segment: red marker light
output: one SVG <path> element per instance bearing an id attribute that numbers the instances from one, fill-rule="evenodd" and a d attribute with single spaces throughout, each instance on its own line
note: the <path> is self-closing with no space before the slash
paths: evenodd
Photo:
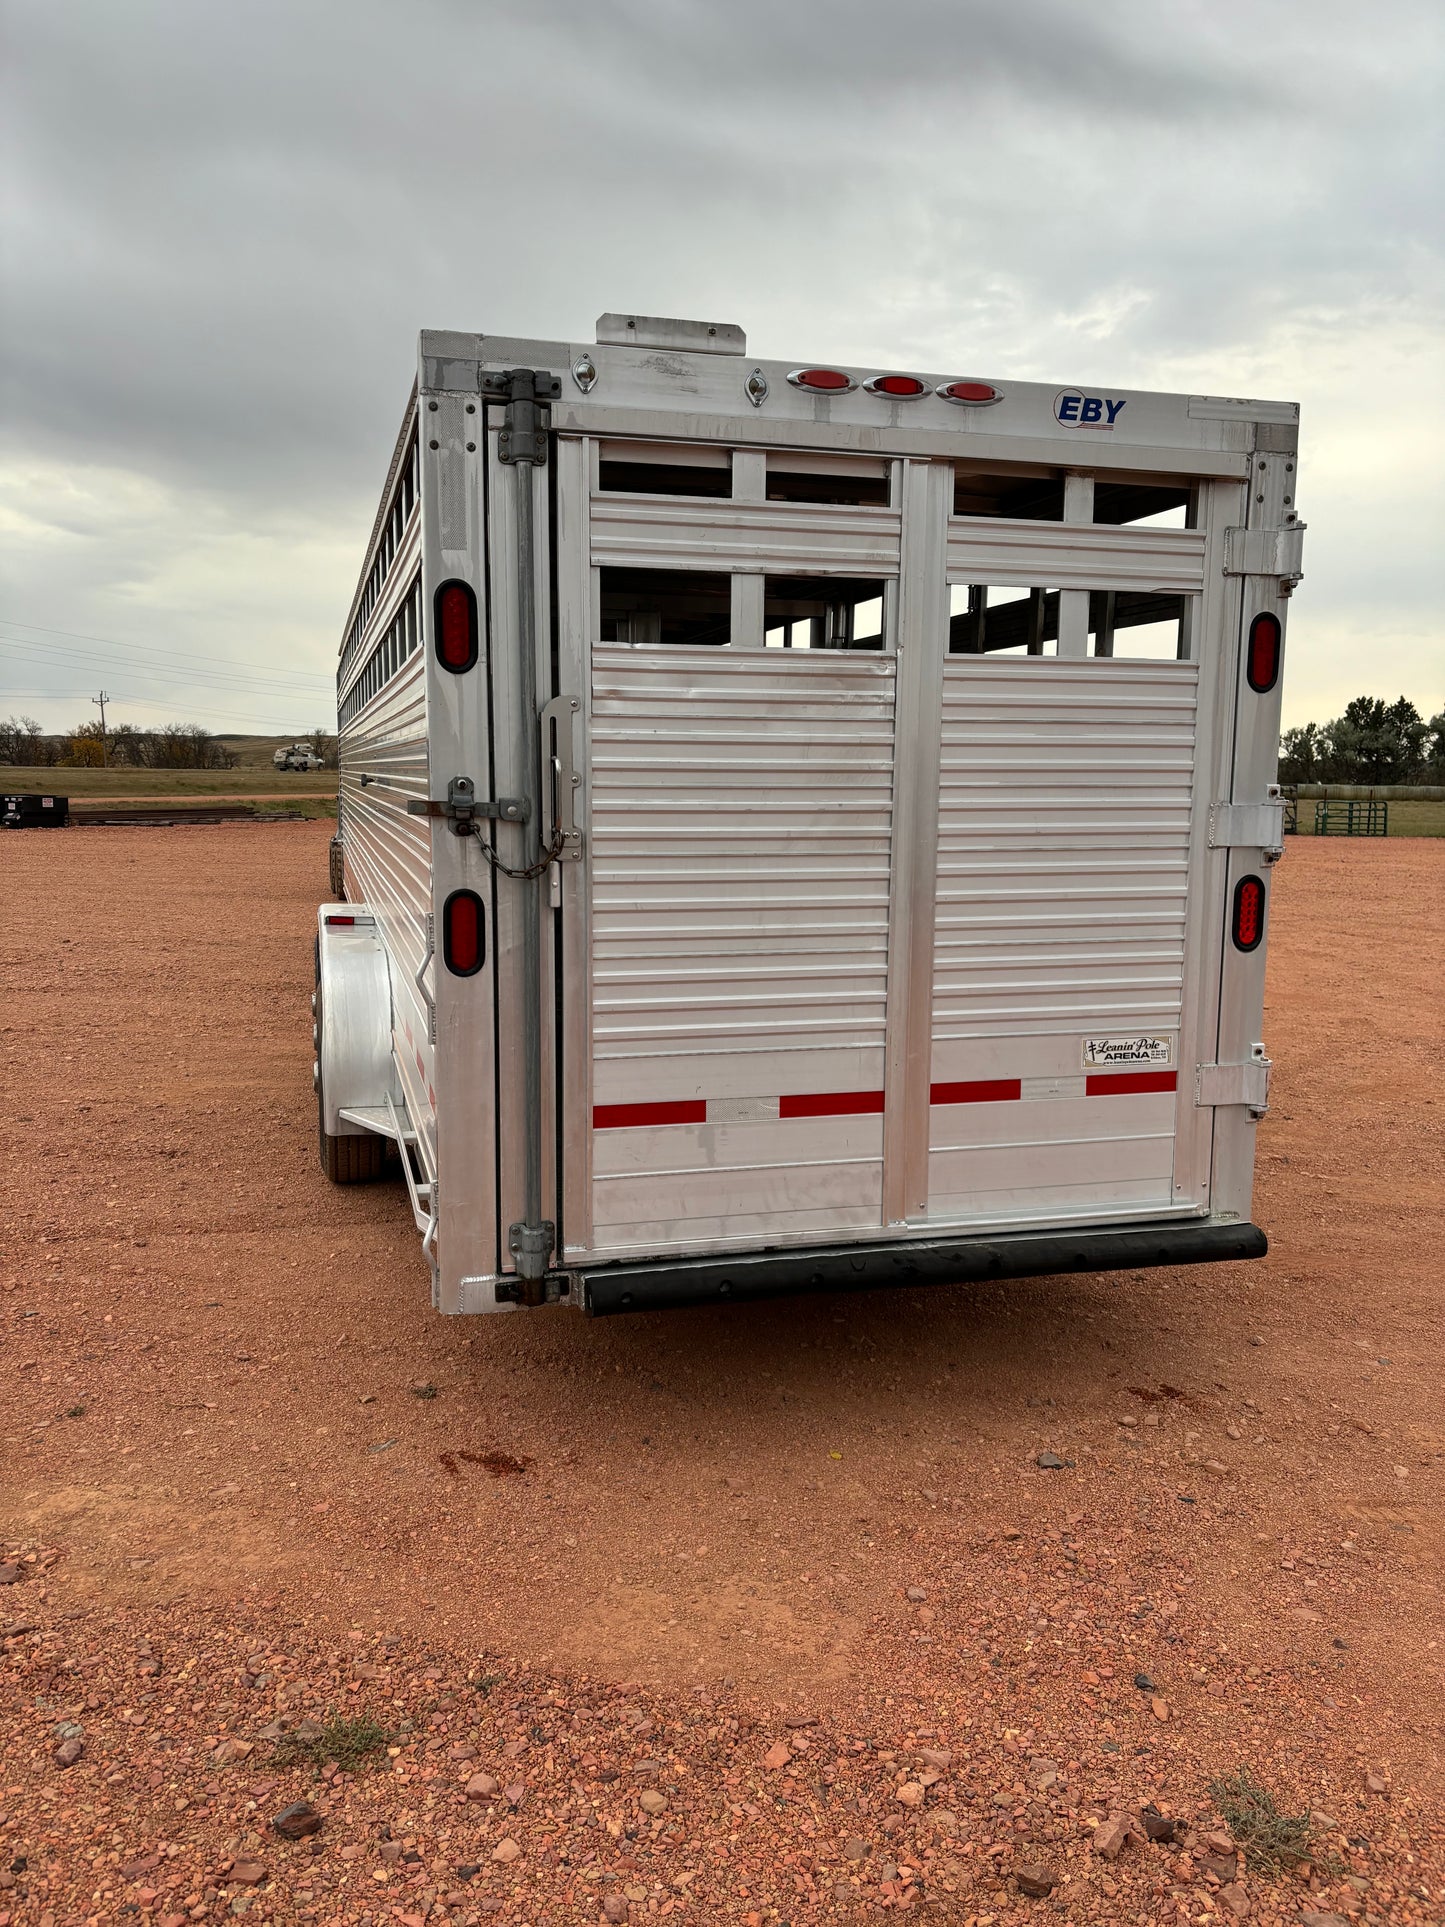
<path id="1" fill-rule="evenodd" d="M 355 923 L 354 915 L 328 914 L 324 920 L 328 927 L 354 927 Z"/>
<path id="2" fill-rule="evenodd" d="M 957 404 L 973 406 L 985 406 L 995 404 L 1003 399 L 1001 392 L 989 384 L 977 381 L 960 380 L 939 386 L 934 392 L 941 398 Z"/>
<path id="3" fill-rule="evenodd" d="M 1236 948 L 1245 952 L 1253 951 L 1261 942 L 1264 930 L 1265 904 L 1265 888 L 1261 879 L 1254 875 L 1246 875 L 1239 880 L 1234 893 L 1232 924 L 1232 938 Z"/>
<path id="4" fill-rule="evenodd" d="M 913 398 L 925 395 L 929 392 L 928 384 L 916 377 L 907 375 L 892 374 L 875 376 L 861 384 L 866 392 L 885 395 L 894 398 Z"/>
<path id="5" fill-rule="evenodd" d="M 1246 660 L 1246 674 L 1249 687 L 1257 693 L 1266 693 L 1274 687 L 1279 675 L 1281 654 L 1282 626 L 1278 617 L 1271 613 L 1263 612 L 1256 615 L 1250 626 Z"/>
<path id="6" fill-rule="evenodd" d="M 786 378 L 791 385 L 816 391 L 841 393 L 852 390 L 857 384 L 854 379 L 841 371 L 821 368 L 803 368 L 792 371 Z"/>
<path id="7" fill-rule="evenodd" d="M 454 579 L 440 584 L 434 595 L 434 621 L 437 655 L 442 667 L 453 673 L 462 673 L 474 666 L 478 658 L 477 598 L 469 584 Z"/>
<path id="8" fill-rule="evenodd" d="M 443 954 L 447 969 L 458 976 L 471 976 L 481 969 L 485 953 L 483 908 L 480 897 L 470 889 L 453 891 L 446 899 L 443 910 Z"/>

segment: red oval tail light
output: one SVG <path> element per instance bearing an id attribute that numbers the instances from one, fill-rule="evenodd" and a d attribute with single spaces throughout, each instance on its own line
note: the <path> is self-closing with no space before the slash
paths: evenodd
<path id="1" fill-rule="evenodd" d="M 988 383 L 978 381 L 960 380 L 938 386 L 935 392 L 941 398 L 957 404 L 973 406 L 985 406 L 995 404 L 1003 399 L 1002 393 Z"/>
<path id="2" fill-rule="evenodd" d="M 1249 687 L 1257 693 L 1266 693 L 1273 688 L 1279 676 L 1281 656 L 1282 626 L 1279 618 L 1271 612 L 1256 614 L 1250 626 L 1246 659 L 1246 674 Z"/>
<path id="3" fill-rule="evenodd" d="M 442 667 L 453 673 L 461 673 L 473 667 L 478 659 L 478 629 L 476 596 L 470 585 L 460 580 L 450 580 L 439 585 L 434 596 L 434 624 L 437 656 Z"/>
<path id="4" fill-rule="evenodd" d="M 1246 875 L 1239 880 L 1234 891 L 1232 922 L 1232 939 L 1237 949 L 1248 952 L 1257 948 L 1263 938 L 1265 915 L 1265 886 L 1257 875 Z"/>
<path id="5" fill-rule="evenodd" d="M 917 377 L 897 374 L 875 376 L 861 384 L 866 392 L 885 395 L 894 398 L 913 398 L 925 395 L 929 392 L 928 384 Z"/>
<path id="6" fill-rule="evenodd" d="M 448 894 L 443 907 L 443 955 L 448 971 L 460 976 L 470 976 L 480 970 L 485 956 L 483 909 L 481 899 L 474 891 L 463 889 Z"/>
<path id="7" fill-rule="evenodd" d="M 816 391 L 841 393 L 854 389 L 857 385 L 854 379 L 842 371 L 822 368 L 801 368 L 790 372 L 786 379 L 791 385 Z"/>

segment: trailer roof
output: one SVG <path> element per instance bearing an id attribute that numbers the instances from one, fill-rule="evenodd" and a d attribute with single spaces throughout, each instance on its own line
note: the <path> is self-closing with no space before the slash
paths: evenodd
<path id="1" fill-rule="evenodd" d="M 1159 470 L 1196 475 L 1242 476 L 1255 447 L 1287 452 L 1297 447 L 1298 403 L 1152 391 L 1114 384 L 1021 381 L 963 366 L 933 372 L 895 365 L 751 357 L 741 330 L 727 324 L 666 322 L 657 318 L 605 316 L 598 330 L 609 338 L 583 343 L 440 331 L 422 332 L 419 383 L 424 390 L 476 392 L 482 372 L 520 365 L 550 370 L 562 379 L 563 395 L 552 407 L 552 426 L 565 431 L 814 448 L 1102 469 Z M 919 391 L 909 397 L 869 391 L 864 383 L 894 374 L 912 377 Z M 822 373 L 841 384 L 830 389 L 804 385 L 798 377 Z M 961 386 L 975 395 L 955 401 L 942 391 Z M 666 346 L 668 329 L 689 345 Z"/>

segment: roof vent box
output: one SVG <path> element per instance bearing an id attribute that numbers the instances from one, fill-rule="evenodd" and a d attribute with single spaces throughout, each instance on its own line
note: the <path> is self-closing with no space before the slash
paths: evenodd
<path id="1" fill-rule="evenodd" d="M 737 325 L 661 317 L 609 313 L 599 317 L 596 326 L 596 342 L 600 345 L 616 345 L 719 354 L 742 355 L 746 352 L 745 332 Z"/>

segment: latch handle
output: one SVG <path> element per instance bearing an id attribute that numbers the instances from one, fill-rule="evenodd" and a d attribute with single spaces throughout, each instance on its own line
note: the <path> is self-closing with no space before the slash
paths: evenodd
<path id="1" fill-rule="evenodd" d="M 574 729 L 581 702 L 575 697 L 559 695 L 546 704 L 541 714 L 541 751 L 544 774 L 541 804 L 541 841 L 544 849 L 557 842 L 557 861 L 575 861 L 581 858 L 581 832 L 576 823 L 576 799 L 582 781 L 575 764 Z"/>

